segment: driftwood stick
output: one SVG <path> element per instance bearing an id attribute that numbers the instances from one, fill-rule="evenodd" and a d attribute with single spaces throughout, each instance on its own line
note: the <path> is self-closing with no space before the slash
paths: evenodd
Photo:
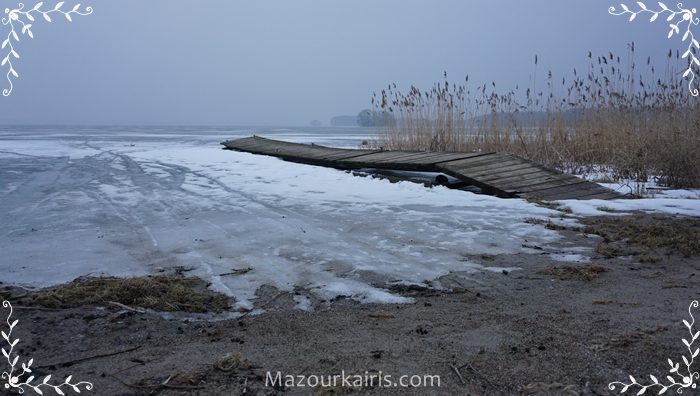
<path id="1" fill-rule="evenodd" d="M 126 367 L 115 372 L 110 374 L 112 376 L 113 376 L 132 369 L 139 366 L 145 365 L 145 363 L 136 363 L 136 364 Z"/>
<path id="2" fill-rule="evenodd" d="M 186 390 L 199 390 L 206 389 L 202 386 L 186 386 L 165 384 L 149 385 L 143 385 L 131 384 L 126 382 L 115 375 L 111 376 L 122 384 L 127 387 L 135 389 L 146 390 L 153 392 L 163 389 Z"/>
<path id="3" fill-rule="evenodd" d="M 267 306 L 273 302 L 278 298 L 284 294 L 286 293 L 284 292 L 279 292 L 273 297 L 268 300 L 256 308 L 258 309 L 262 309 Z M 238 317 L 238 319 L 242 319 L 250 315 L 250 314 L 254 309 L 251 310 Z"/>
<path id="4" fill-rule="evenodd" d="M 141 345 L 134 347 L 114 352 L 102 354 L 94 355 L 67 361 L 50 364 L 39 366 L 35 368 L 46 368 L 50 367 L 71 365 L 77 363 L 83 362 L 89 360 L 106 357 L 114 356 L 120 354 L 127 353 L 138 349 L 142 347 Z"/>
<path id="5" fill-rule="evenodd" d="M 141 313 L 146 313 L 146 310 L 142 308 L 134 308 L 121 303 L 112 301 L 108 301 L 107 303 L 127 310 L 132 312 Z"/>
<path id="6" fill-rule="evenodd" d="M 252 268 L 248 267 L 240 269 L 234 269 L 233 271 L 220 274 L 218 275 L 221 276 L 238 275 L 242 275 L 247 273 L 253 270 Z"/>
<path id="7" fill-rule="evenodd" d="M 462 385 L 466 385 L 466 382 L 462 376 L 460 372 L 458 367 L 453 364 L 450 364 L 450 368 L 455 372 L 459 379 L 462 384 Z"/>
<path id="8" fill-rule="evenodd" d="M 467 367 L 480 377 L 485 381 L 491 386 L 496 389 L 499 389 L 499 387 L 491 381 L 490 382 L 489 378 L 484 375 L 474 368 L 471 364 L 471 363 L 468 362 L 461 366 L 461 368 Z"/>

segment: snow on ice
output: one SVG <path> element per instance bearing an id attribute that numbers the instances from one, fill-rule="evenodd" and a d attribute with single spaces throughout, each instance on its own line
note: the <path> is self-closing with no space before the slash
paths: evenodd
<path id="1" fill-rule="evenodd" d="M 193 269 L 187 275 L 199 276 L 211 282 L 212 288 L 235 297 L 239 307 L 251 308 L 257 288 L 266 284 L 285 291 L 302 290 L 308 294 L 294 297 L 299 309 L 311 309 L 310 296 L 326 300 L 343 295 L 365 302 L 405 302 L 409 300 L 385 290 L 377 279 L 387 284 L 401 282 L 424 284 L 452 271 L 501 271 L 464 260 L 464 254 L 538 253 L 523 246 L 525 242 L 545 247 L 560 238 L 558 233 L 523 221 L 528 218 L 545 218 L 557 212 L 516 199 L 507 200 L 439 187 L 431 189 L 412 183 L 355 177 L 343 171 L 285 162 L 275 158 L 222 150 L 218 143 L 249 131 L 204 130 L 167 128 L 73 130 L 61 129 L 0 131 L 0 241 L 2 282 L 33 287 L 42 287 L 67 282 L 84 275 L 140 276 L 179 266 Z M 562 201 L 578 215 L 609 214 L 599 210 L 600 206 L 616 210 L 652 210 L 700 216 L 700 200 L 672 194 L 667 198 L 607 201 Z M 268 137 L 346 147 L 364 139 L 363 130 L 315 135 L 294 130 L 270 130 Z M 561 261 L 586 262 L 585 252 L 574 250 L 557 255 Z M 238 269 L 251 269 L 236 276 L 222 275 Z"/>

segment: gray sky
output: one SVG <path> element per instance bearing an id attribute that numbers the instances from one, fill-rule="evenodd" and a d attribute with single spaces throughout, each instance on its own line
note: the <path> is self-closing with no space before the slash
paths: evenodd
<path id="1" fill-rule="evenodd" d="M 350 0 L 80 0 L 96 9 L 91 16 L 74 18 L 72 24 L 60 17 L 50 24 L 38 19 L 34 24 L 34 39 L 23 37 L 17 48 L 21 58 L 14 64 L 21 77 L 15 80 L 13 96 L 0 98 L 0 124 L 27 124 L 306 125 L 314 118 L 326 124 L 333 115 L 352 114 L 370 106 L 371 94 L 392 82 L 404 88 L 412 84 L 424 88 L 441 79 L 444 70 L 459 83 L 467 72 L 475 83 L 495 80 L 502 89 L 528 84 L 534 72 L 533 57 L 539 55 L 541 74 L 550 68 L 556 76 L 569 75 L 573 67 L 586 67 L 588 51 L 626 53 L 626 43 L 636 41 L 638 60 L 645 60 L 648 54 L 665 64 L 667 50 L 682 47 L 679 38 L 667 39 L 668 24 L 661 19 L 651 24 L 645 16 L 630 24 L 626 18 L 607 15 L 611 1 L 527 0 Z M 78 2 L 66 0 L 66 8 Z M 45 1 L 44 9 L 56 1 Z"/>

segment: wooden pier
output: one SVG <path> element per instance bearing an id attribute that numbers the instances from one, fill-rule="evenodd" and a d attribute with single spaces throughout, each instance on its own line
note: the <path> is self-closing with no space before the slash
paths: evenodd
<path id="1" fill-rule="evenodd" d="M 277 157 L 287 161 L 341 169 L 357 169 L 366 168 L 444 173 L 458 179 L 466 184 L 476 186 L 486 193 L 507 198 L 533 198 L 545 200 L 580 199 L 607 199 L 622 198 L 621 194 L 588 181 L 540 166 L 529 161 L 509 154 L 490 152 L 416 152 L 354 149 L 342 149 L 280 141 L 254 136 L 221 143 L 228 149 Z"/>

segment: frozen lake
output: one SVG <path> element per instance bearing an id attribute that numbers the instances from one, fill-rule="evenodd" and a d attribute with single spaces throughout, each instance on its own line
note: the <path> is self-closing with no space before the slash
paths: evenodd
<path id="1" fill-rule="evenodd" d="M 555 231 L 522 222 L 528 217 L 546 217 L 554 212 L 519 200 L 507 200 L 443 188 L 426 189 L 421 185 L 355 177 L 342 171 L 284 162 L 275 158 L 222 150 L 218 142 L 239 136 L 258 135 L 296 142 L 308 142 L 341 147 L 355 147 L 373 131 L 357 128 L 179 128 L 175 127 L 39 128 L 2 128 L 0 134 L 0 273 L 2 282 L 36 287 L 63 283 L 82 275 L 143 275 L 179 267 L 191 268 L 187 275 L 199 276 L 211 282 L 212 288 L 236 297 L 239 307 L 249 307 L 257 289 L 264 284 L 300 293 L 297 300 L 302 308 L 308 304 L 307 298 L 324 301 L 343 294 L 364 302 L 400 302 L 405 300 L 381 287 L 394 282 L 425 283 L 453 271 L 501 271 L 464 260 L 464 254 L 538 253 L 523 247 L 524 243 L 546 246 L 560 237 Z M 241 275 L 223 275 L 242 268 L 249 271 Z"/>

